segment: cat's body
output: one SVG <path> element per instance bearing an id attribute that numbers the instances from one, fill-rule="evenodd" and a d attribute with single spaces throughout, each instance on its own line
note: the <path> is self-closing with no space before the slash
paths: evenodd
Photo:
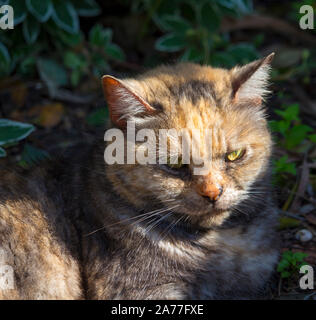
<path id="1" fill-rule="evenodd" d="M 156 110 L 154 123 L 134 108 L 133 116 L 141 115 L 137 125 L 154 129 L 204 126 L 207 122 L 216 132 L 212 147 L 213 156 L 208 175 L 193 176 L 188 165 L 180 173 L 156 164 L 105 165 L 103 154 L 105 146 L 101 142 L 71 154 L 64 161 L 27 174 L 19 174 L 1 170 L 0 186 L 0 263 L 13 267 L 15 280 L 15 289 L 0 289 L 0 299 L 186 299 L 256 298 L 263 295 L 277 259 L 274 228 L 276 217 L 269 185 L 269 160 L 271 141 L 262 112 L 258 105 L 259 93 L 246 103 L 253 104 L 257 111 L 250 111 L 241 105 L 244 93 L 230 84 L 232 75 L 241 70 L 242 77 L 238 80 L 242 84 L 268 61 L 263 60 L 259 63 L 250 65 L 251 73 L 247 78 L 246 69 L 227 71 L 190 65 L 160 68 L 138 79 L 126 83 L 134 92 L 128 103 L 125 92 L 112 93 L 111 83 L 106 84 L 106 93 L 113 122 L 124 128 L 124 121 L 118 117 L 116 100 L 120 94 L 124 94 L 124 104 L 132 103 L 134 98 L 143 105 L 145 101 Z M 238 139 L 237 146 L 248 146 L 239 166 L 247 166 L 246 170 L 221 160 L 221 156 L 230 150 L 224 141 L 231 132 L 229 127 L 242 125 L 237 135 L 230 135 L 229 142 Z M 225 110 L 237 96 L 238 91 L 238 109 Z M 220 180 L 221 192 L 214 198 Z"/>

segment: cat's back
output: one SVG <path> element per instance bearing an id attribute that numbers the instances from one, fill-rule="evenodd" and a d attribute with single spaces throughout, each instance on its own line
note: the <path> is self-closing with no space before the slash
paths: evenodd
<path id="1" fill-rule="evenodd" d="M 22 172 L 18 169 L 10 169 L 0 168 L 0 299 L 81 299 L 81 285 L 79 268 L 77 258 L 75 254 L 76 238 L 71 222 L 65 217 L 63 198 L 59 190 L 58 182 L 50 179 L 44 169 L 37 169 L 31 172 Z"/>

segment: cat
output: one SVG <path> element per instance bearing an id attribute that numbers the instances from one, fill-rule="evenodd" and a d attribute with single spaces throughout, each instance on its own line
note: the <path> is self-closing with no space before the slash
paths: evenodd
<path id="1" fill-rule="evenodd" d="M 128 123 L 134 123 L 137 132 L 142 128 L 150 128 L 157 136 L 160 129 L 185 129 L 189 131 L 211 129 L 211 135 L 199 141 L 199 153 L 207 155 L 206 140 L 211 139 L 211 158 L 204 157 L 208 169 L 206 174 L 193 174 L 194 163 L 184 164 L 180 155 L 177 162 L 158 163 L 144 165 L 139 163 L 107 164 L 104 158 L 105 149 L 112 143 L 99 140 L 94 144 L 82 146 L 60 159 L 28 172 L 2 168 L 0 173 L 0 265 L 12 266 L 14 280 L 13 288 L 0 288 L 0 299 L 248 299 L 264 297 L 278 258 L 278 249 L 276 232 L 277 212 L 271 192 L 269 163 L 272 145 L 263 104 L 266 96 L 269 72 L 273 54 L 265 58 L 229 70 L 189 63 L 158 67 L 134 78 L 120 80 L 111 76 L 103 76 L 102 82 L 113 128 L 121 129 L 125 136 Z M 181 140 L 174 139 L 171 143 L 178 145 Z M 136 142 L 135 152 L 142 146 Z"/>

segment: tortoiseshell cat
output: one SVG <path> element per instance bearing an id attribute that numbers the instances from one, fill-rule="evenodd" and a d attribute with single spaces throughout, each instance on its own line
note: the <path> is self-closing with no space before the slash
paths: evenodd
<path id="1" fill-rule="evenodd" d="M 113 125 L 124 130 L 128 119 L 136 124 L 136 129 L 151 128 L 156 132 L 162 128 L 197 130 L 212 129 L 212 156 L 207 160 L 208 174 L 194 176 L 191 164 L 159 165 L 121 164 L 107 165 L 104 160 L 104 142 L 82 148 L 61 162 L 52 164 L 29 173 L 19 173 L 4 169 L 0 170 L 0 265 L 11 266 L 14 271 L 14 288 L 8 289 L 0 286 L 0 299 L 244 299 L 262 297 L 278 258 L 274 228 L 276 216 L 269 183 L 269 160 L 271 152 L 271 140 L 262 103 L 265 94 L 270 63 L 273 55 L 246 65 L 227 70 L 187 63 L 156 68 L 134 79 L 119 80 L 108 75 L 102 79 Z M 202 139 L 199 146 L 202 153 L 207 152 Z"/>

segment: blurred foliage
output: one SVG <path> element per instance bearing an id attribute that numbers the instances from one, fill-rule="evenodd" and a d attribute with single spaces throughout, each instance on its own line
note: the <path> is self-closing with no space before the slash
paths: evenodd
<path id="1" fill-rule="evenodd" d="M 37 73 L 47 86 L 50 94 L 53 98 L 58 88 L 64 86 L 77 86 L 85 76 L 98 78 L 106 72 L 111 71 L 109 61 L 114 60 L 121 61 L 125 59 L 124 53 L 120 47 L 112 42 L 112 29 L 104 28 L 99 24 L 94 25 L 86 37 L 81 29 L 79 17 L 92 17 L 100 14 L 101 10 L 98 4 L 93 0 L 72 1 L 54 0 L 1 0 L 0 5 L 9 4 L 14 8 L 14 29 L 6 32 L 0 31 L 0 79 L 15 74 L 27 78 L 34 77 Z M 0 157 L 4 157 L 6 153 L 4 147 L 9 146 L 13 143 L 23 139 L 35 129 L 33 125 L 14 122 L 6 119 L 0 119 Z M 27 162 L 31 163 L 47 157 L 44 151 L 40 151 L 30 146 L 25 146 L 22 155 L 21 165 L 26 166 Z M 33 158 L 29 155 L 33 153 Z"/>
<path id="2" fill-rule="evenodd" d="M 293 104 L 288 106 L 285 106 L 281 109 L 275 109 L 274 112 L 279 116 L 280 120 L 271 120 L 269 123 L 271 131 L 274 133 L 275 142 L 278 147 L 292 153 L 304 154 L 307 151 L 313 146 L 315 134 L 311 134 L 315 130 L 312 128 L 302 123 L 302 121 L 299 116 L 299 104 Z M 276 184 L 283 185 L 285 181 L 289 181 L 289 178 L 297 175 L 296 163 L 289 159 L 288 155 L 286 154 L 281 157 L 273 160 L 273 169 L 274 177 L 273 182 Z"/>
<path id="3" fill-rule="evenodd" d="M 289 150 L 301 152 L 305 151 L 308 146 L 308 143 L 303 146 L 303 142 L 312 142 L 314 135 L 309 134 L 314 131 L 313 128 L 301 123 L 302 121 L 299 116 L 299 111 L 300 109 L 298 104 L 291 104 L 293 105 L 283 107 L 283 110 L 279 109 L 274 110 L 275 113 L 280 116 L 281 120 L 274 120 L 270 121 L 270 128 L 275 132 L 279 133 L 279 137 L 278 141 L 279 145 L 287 150 Z"/>
<path id="4" fill-rule="evenodd" d="M 93 0 L 70 1 L 56 0 L 10 0 L 1 2 L 11 5 L 14 9 L 14 30 L 7 31 L 0 34 L 0 78 L 15 73 L 27 77 L 33 76 L 37 72 L 48 88 L 51 95 L 54 96 L 58 87 L 67 85 L 76 86 L 84 76 L 99 76 L 110 70 L 109 60 L 124 60 L 125 56 L 121 48 L 112 42 L 112 29 L 105 29 L 100 25 L 96 25 L 91 29 L 90 34 L 86 37 L 80 27 L 79 17 L 91 17 L 99 15 L 101 10 L 98 4 Z"/>
<path id="5" fill-rule="evenodd" d="M 275 109 L 274 112 L 279 116 L 280 120 L 272 120 L 269 122 L 270 128 L 275 134 L 275 139 L 277 146 L 290 152 L 301 153 L 303 154 L 313 146 L 315 142 L 315 130 L 309 126 L 304 124 L 299 116 L 299 104 L 294 104 L 285 106 L 281 109 Z M 273 161 L 273 169 L 275 176 L 275 183 L 282 184 L 289 175 L 295 176 L 297 173 L 296 164 L 288 159 L 288 155 L 285 155 L 280 158 Z"/>
<path id="6" fill-rule="evenodd" d="M 35 165 L 39 163 L 43 160 L 48 159 L 50 158 L 49 154 L 44 150 L 35 147 L 27 143 L 24 146 L 21 156 L 21 160 L 19 161 L 19 165 L 24 168 L 28 168 L 33 165 Z"/>
<path id="7" fill-rule="evenodd" d="M 238 64 L 246 63 L 257 58 L 258 54 L 254 44 L 250 43 L 246 43 L 232 44 L 228 35 L 220 34 L 220 28 L 221 22 L 224 17 L 232 17 L 239 18 L 246 14 L 253 13 L 253 4 L 251 0 L 203 0 L 199 1 L 191 0 L 136 0 L 131 7 L 132 11 L 139 13 L 143 11 L 147 15 L 142 30 L 142 34 L 146 34 L 148 27 L 148 22 L 153 20 L 157 27 L 165 34 L 157 40 L 155 46 L 157 50 L 164 52 L 182 52 L 180 60 L 198 62 L 215 66 L 231 67 Z"/>
<path id="8" fill-rule="evenodd" d="M 108 108 L 104 107 L 105 108 L 100 108 L 95 111 L 94 111 L 88 115 L 87 119 L 87 123 L 91 126 L 100 126 L 104 125 L 105 122 L 109 115 L 108 112 Z"/>
<path id="9" fill-rule="evenodd" d="M 2 157 L 6 156 L 6 152 L 4 148 L 8 146 L 12 145 L 19 141 L 24 139 L 36 129 L 33 125 L 18 122 L 7 119 L 0 119 L 0 157 Z"/>

